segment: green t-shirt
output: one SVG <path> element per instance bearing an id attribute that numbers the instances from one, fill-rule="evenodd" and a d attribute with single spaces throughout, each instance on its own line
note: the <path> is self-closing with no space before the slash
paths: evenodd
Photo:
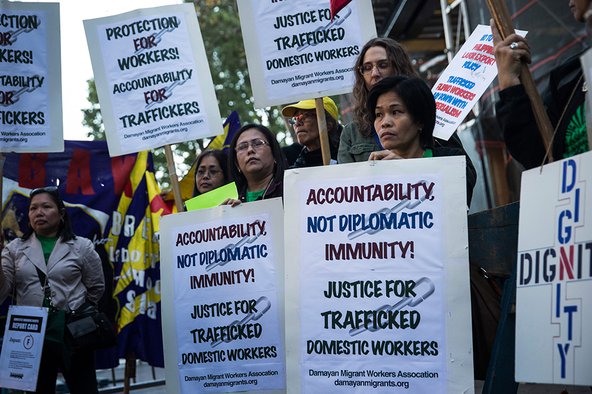
<path id="1" fill-rule="evenodd" d="M 38 235 L 36 235 L 37 239 L 39 240 L 41 244 L 44 257 L 46 264 L 47 264 L 49 258 L 54 248 L 58 238 L 57 236 L 53 237 L 45 237 Z"/>
<path id="2" fill-rule="evenodd" d="M 246 196 L 246 202 L 251 202 L 255 201 L 261 197 L 262 197 L 265 192 L 265 190 L 261 190 L 252 192 L 247 191 Z"/>
<path id="3" fill-rule="evenodd" d="M 422 158 L 429 158 L 433 157 L 433 153 L 432 149 L 429 149 L 429 148 L 425 150 L 423 155 Z"/>

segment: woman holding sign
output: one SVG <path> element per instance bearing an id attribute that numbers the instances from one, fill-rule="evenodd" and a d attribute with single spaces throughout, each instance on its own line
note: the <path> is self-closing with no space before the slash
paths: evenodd
<path id="1" fill-rule="evenodd" d="M 229 163 L 231 179 L 236 182 L 240 200 L 227 199 L 223 204 L 235 206 L 243 202 L 247 202 L 283 196 L 283 175 L 285 167 L 285 160 L 280 147 L 272 132 L 264 126 L 256 124 L 247 124 L 238 130 L 230 145 Z"/>
<path id="2" fill-rule="evenodd" d="M 434 142 L 433 133 L 436 117 L 436 105 L 432 93 L 424 81 L 418 78 L 402 76 L 386 78 L 375 84 L 369 93 L 367 107 L 369 119 L 373 124 L 381 143 L 385 150 L 373 152 L 369 155 L 369 160 L 387 160 L 464 155 L 462 148 L 435 146 Z M 470 203 L 476 180 L 476 173 L 473 167 L 467 162 L 466 170 L 467 192 L 467 198 Z"/>
<path id="3" fill-rule="evenodd" d="M 353 93 L 354 119 L 352 123 L 345 126 L 340 139 L 338 158 L 338 163 L 348 163 L 368 160 L 370 153 L 384 149 L 370 120 L 371 116 L 367 111 L 366 105 L 370 89 L 384 78 L 402 75 L 413 77 L 418 76 L 408 55 L 398 42 L 389 38 L 380 37 L 372 39 L 365 44 L 360 53 L 354 66 L 355 79 Z M 436 146 L 448 146 L 462 150 L 466 157 L 468 165 L 474 170 L 471 160 L 465 152 L 458 136 L 454 133 L 448 142 L 437 138 L 432 138 Z"/>
<path id="4" fill-rule="evenodd" d="M 11 242 L 2 251 L 0 278 L 0 303 L 10 294 L 17 305 L 42 306 L 50 308 L 37 384 L 37 393 L 55 393 L 57 370 L 61 370 L 71 393 L 97 393 L 97 387 L 93 350 L 73 350 L 65 334 L 65 319 L 67 314 L 76 310 L 88 301 L 96 305 L 104 291 L 104 280 L 101 261 L 90 240 L 77 236 L 73 233 L 67 211 L 55 185 L 31 190 L 28 214 L 28 229 L 22 237 Z"/>

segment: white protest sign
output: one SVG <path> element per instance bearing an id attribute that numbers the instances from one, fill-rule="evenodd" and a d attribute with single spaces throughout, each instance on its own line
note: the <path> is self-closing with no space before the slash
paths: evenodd
<path id="1" fill-rule="evenodd" d="M 464 156 L 357 163 L 286 171 L 285 188 L 294 192 L 285 194 L 286 296 L 286 320 L 287 385 L 289 392 L 386 393 L 403 390 L 415 393 L 469 393 L 474 391 L 468 265 L 465 166 Z"/>
<path id="2" fill-rule="evenodd" d="M 169 144 L 198 139 L 222 133 L 222 124 L 202 38 L 193 4 L 183 4 L 138 10 L 115 16 L 84 21 L 85 28 L 110 155 L 115 156 L 163 146 Z"/>
<path id="3" fill-rule="evenodd" d="M 0 67 L 0 152 L 59 152 L 64 151 L 62 109 L 59 3 L 28 3 L 2 1 L 0 5 Z"/>
<path id="4" fill-rule="evenodd" d="M 8 312 L 5 331 L 2 344 L 2 351 L 0 357 L 0 387 L 31 391 L 35 391 L 36 387 L 43 346 L 48 313 L 47 308 L 26 306 L 19 306 L 11 305 Z"/>
<path id="5" fill-rule="evenodd" d="M 356 59 L 365 43 L 376 35 L 371 0 L 358 0 L 350 3 L 331 20 L 329 0 L 291 0 L 279 1 L 237 0 L 250 77 L 256 107 L 260 108 L 324 96 L 350 93 L 353 87 L 354 73 L 353 67 Z"/>
<path id="6" fill-rule="evenodd" d="M 519 226 L 517 268 L 516 315 L 516 381 L 574 385 L 592 385 L 592 343 L 589 338 L 592 328 L 592 209 L 592 151 L 546 165 L 541 169 L 537 168 L 522 173 Z"/>
<path id="7" fill-rule="evenodd" d="M 490 26 L 478 25 L 466 41 L 437 81 L 432 90 L 436 101 L 436 122 L 433 135 L 447 141 L 481 97 L 497 75 L 497 68 L 493 51 L 493 38 Z M 523 36 L 527 35 L 525 31 L 516 30 L 516 34 Z"/>
<path id="8" fill-rule="evenodd" d="M 226 206 L 165 216 L 161 222 L 162 311 L 167 391 L 178 393 L 227 392 L 285 392 L 285 376 L 283 280 L 283 214 L 281 198 L 243 204 L 234 208 Z"/>

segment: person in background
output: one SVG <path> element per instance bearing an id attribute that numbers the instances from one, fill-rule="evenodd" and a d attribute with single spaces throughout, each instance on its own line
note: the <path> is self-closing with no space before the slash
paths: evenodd
<path id="1" fill-rule="evenodd" d="M 228 159 L 225 153 L 220 150 L 205 150 L 196 158 L 195 183 L 193 197 L 200 195 L 225 185 L 229 183 L 228 164 Z"/>
<path id="2" fill-rule="evenodd" d="M 461 156 L 465 154 L 462 149 L 451 147 L 434 146 L 433 132 L 436 118 L 436 104 L 432 93 L 424 81 L 419 78 L 403 76 L 385 78 L 373 86 L 369 93 L 367 108 L 370 120 L 373 124 L 384 150 L 373 152 L 369 155 L 369 160 L 386 160 L 451 156 Z M 473 167 L 467 162 L 466 171 L 467 202 L 469 206 L 476 181 L 476 173 Z"/>
<path id="3" fill-rule="evenodd" d="M 235 206 L 241 203 L 283 196 L 283 175 L 285 167 L 285 160 L 280 147 L 272 132 L 267 127 L 257 124 L 246 124 L 238 130 L 231 142 L 228 162 L 230 177 L 236 183 L 240 200 L 228 199 L 223 204 Z"/>
<path id="4" fill-rule="evenodd" d="M 413 77 L 418 77 L 408 55 L 399 43 L 392 39 L 379 37 L 370 40 L 365 44 L 356 60 L 354 67 L 355 80 L 352 95 L 353 95 L 354 117 L 353 122 L 345 126 L 341 135 L 338 154 L 338 163 L 348 163 L 368 160 L 371 152 L 379 151 L 383 148 L 370 120 L 370 115 L 367 111 L 367 100 L 370 89 L 383 78 L 401 75 Z M 464 151 L 461 141 L 455 132 L 448 141 L 434 138 L 435 146 L 450 146 Z M 473 167 L 471 160 L 465 153 L 468 164 Z"/>
<path id="5" fill-rule="evenodd" d="M 88 302 L 96 305 L 101 297 L 105 286 L 101 261 L 91 241 L 73 233 L 70 221 L 63 202 L 55 185 L 31 190 L 28 214 L 28 229 L 23 236 L 10 242 L 2 251 L 0 275 L 0 304 L 9 295 L 16 296 L 13 300 L 17 305 L 44 306 L 49 308 L 50 317 L 48 321 L 48 328 L 51 324 L 51 337 L 48 329 L 45 336 L 36 393 L 55 393 L 58 369 L 62 372 L 71 393 L 75 394 L 98 393 L 94 361 L 94 350 L 75 350 L 71 345 L 65 331 L 65 316 Z M 53 320 L 52 316 L 62 317 Z"/>
<path id="6" fill-rule="evenodd" d="M 531 63 L 531 54 L 527 39 L 513 33 L 502 40 L 493 20 L 491 24 L 494 42 L 494 52 L 498 69 L 499 93 L 500 100 L 496 103 L 496 113 L 507 147 L 512 156 L 527 169 L 542 165 L 546 154 L 545 147 L 532 111 L 530 100 L 519 78 L 522 63 Z M 544 103 L 552 125 L 556 130 L 552 143 L 553 158 L 557 160 L 588 151 L 590 143 L 587 138 L 585 97 L 587 88 L 583 76 L 580 60 L 581 53 L 568 59 L 561 65 L 551 71 L 547 90 L 543 94 Z M 575 20 L 581 23 L 592 22 L 592 5 L 590 0 L 570 0 L 569 5 Z"/>
<path id="7" fill-rule="evenodd" d="M 287 106 L 282 109 L 282 115 L 288 118 L 294 129 L 298 143 L 303 146 L 299 154 L 294 163 L 290 168 L 297 168 L 317 166 L 322 166 L 323 162 L 316 110 L 315 99 L 303 100 L 297 103 Z M 323 97 L 323 105 L 325 112 L 331 159 L 336 161 L 337 157 L 337 153 L 342 126 L 338 122 L 339 115 L 337 106 L 331 98 L 327 97 Z"/>

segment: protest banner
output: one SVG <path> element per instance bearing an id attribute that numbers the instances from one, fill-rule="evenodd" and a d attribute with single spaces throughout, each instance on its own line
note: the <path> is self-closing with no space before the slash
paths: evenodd
<path id="1" fill-rule="evenodd" d="M 396 389 L 417 393 L 469 393 L 474 391 L 468 263 L 465 170 L 465 157 L 444 157 L 358 163 L 286 171 L 284 187 L 295 192 L 285 195 L 286 293 L 286 324 L 287 382 L 288 392 L 326 392 L 391 393 Z"/>
<path id="2" fill-rule="evenodd" d="M 592 386 L 592 344 L 589 340 L 592 329 L 592 221 L 592 151 L 521 173 L 522 175 L 518 241 L 516 307 L 516 382 L 528 382 Z"/>
<path id="3" fill-rule="evenodd" d="M 237 0 L 250 77 L 256 107 L 260 108 L 313 98 L 352 92 L 354 78 L 354 63 L 364 44 L 371 38 L 377 36 L 372 8 L 370 0 L 361 0 L 349 3 L 332 21 L 329 0 L 295 0 L 277 1 Z"/>
<path id="4" fill-rule="evenodd" d="M 164 146 L 169 144 L 193 140 L 222 133 L 222 124 L 202 38 L 194 8 L 192 3 L 138 10 L 114 16 L 83 21 L 85 28 L 110 154 L 114 156 Z"/>
<path id="5" fill-rule="evenodd" d="M 160 196 L 154 177 L 151 154 L 145 152 L 109 158 L 106 141 L 65 141 L 65 151 L 60 153 L 17 154 L 13 153 L 6 154 L 6 162 L 4 168 L 2 210 L 3 230 L 7 240 L 21 236 L 27 227 L 28 196 L 31 189 L 56 184 L 68 210 L 74 233 L 92 240 L 102 261 L 106 288 L 98 307 L 117 322 L 118 334 L 118 344 L 116 348 L 97 351 L 96 366 L 100 369 L 119 366 L 119 358 L 126 358 L 130 353 L 153 366 L 160 367 L 164 366 L 160 312 L 160 277 L 158 241 L 158 227 L 160 215 L 169 211 Z"/>
<path id="6" fill-rule="evenodd" d="M 44 341 L 48 312 L 48 308 L 10 305 L 6 321 L 6 328 L 3 335 L 2 350 L 0 357 L 0 387 L 30 391 L 35 391 L 37 382 Z"/>
<path id="7" fill-rule="evenodd" d="M 163 326 L 167 391 L 178 393 L 224 392 L 258 392 L 277 393 L 284 392 L 285 382 L 283 277 L 283 215 L 281 198 L 242 204 L 238 207 L 220 206 L 214 208 L 171 215 L 163 217 L 161 225 Z"/>
<path id="8" fill-rule="evenodd" d="M 473 32 L 438 79 L 432 90 L 436 103 L 437 112 L 434 136 L 442 139 L 448 140 L 491 84 L 497 75 L 497 68 L 493 51 L 493 38 L 490 26 L 478 25 Z M 525 36 L 526 31 L 517 31 L 518 35 Z"/>
<path id="9" fill-rule="evenodd" d="M 28 3 L 2 1 L 0 5 L 0 17 L 2 21 L 0 28 L 0 152 L 59 152 L 64 150 L 63 134 L 61 81 L 61 61 L 59 7 L 59 3 Z"/>

